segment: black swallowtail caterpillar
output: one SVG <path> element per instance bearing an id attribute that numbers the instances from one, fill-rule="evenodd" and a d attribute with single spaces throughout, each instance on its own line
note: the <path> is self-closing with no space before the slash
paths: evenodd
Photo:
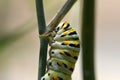
<path id="1" fill-rule="evenodd" d="M 47 69 L 46 74 L 40 79 L 43 80 L 72 80 L 71 77 L 72 74 L 75 66 L 76 61 L 78 57 L 80 49 L 80 43 L 79 38 L 76 32 L 70 25 L 68 22 L 63 22 L 65 23 L 61 23 L 54 29 L 56 30 L 52 32 L 49 38 L 50 40 L 50 44 L 51 48 L 49 52 L 50 58 L 48 60 L 47 65 Z"/>

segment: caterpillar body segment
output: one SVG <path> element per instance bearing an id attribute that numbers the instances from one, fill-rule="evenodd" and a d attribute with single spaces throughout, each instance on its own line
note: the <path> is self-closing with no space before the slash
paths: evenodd
<path id="1" fill-rule="evenodd" d="M 56 34 L 56 37 L 55 35 L 54 40 L 58 41 L 69 40 L 74 40 L 72 41 L 77 40 L 79 40 L 78 36 L 75 34 L 77 34 L 75 30 L 72 28 L 68 30 L 63 32 L 60 34 Z"/>
<path id="2" fill-rule="evenodd" d="M 53 49 L 55 48 L 68 49 L 72 50 L 79 51 L 80 46 L 78 41 L 64 41 L 60 42 L 56 41 L 52 43 L 51 46 Z"/>
<path id="3" fill-rule="evenodd" d="M 60 49 L 52 49 L 52 51 L 51 49 L 49 53 L 51 54 L 49 54 L 51 58 L 52 57 L 55 58 L 53 57 L 66 60 L 72 63 L 75 63 L 78 57 L 78 52 L 74 51 L 74 50 Z"/>
<path id="4" fill-rule="evenodd" d="M 72 80 L 71 77 L 72 76 L 69 76 L 60 72 L 59 72 L 52 70 L 48 70 L 46 74 L 40 79 L 43 80 Z"/>
<path id="5" fill-rule="evenodd" d="M 43 80 L 72 80 L 71 77 L 72 73 L 73 73 L 76 61 L 77 61 L 80 49 L 80 43 L 79 38 L 76 31 L 72 28 L 68 22 L 63 22 L 59 24 L 51 34 L 49 37 L 50 43 L 49 42 L 50 47 L 51 47 L 49 52 L 50 58 L 48 60 L 47 65 L 47 69 L 46 74 L 40 79 Z"/>
<path id="6" fill-rule="evenodd" d="M 71 75 L 73 71 L 75 64 L 69 62 L 65 60 L 63 60 L 56 58 L 50 58 L 52 59 L 48 60 L 48 64 L 46 65 L 48 65 L 48 69 L 54 70 L 60 72 L 65 73 L 63 74 Z"/>

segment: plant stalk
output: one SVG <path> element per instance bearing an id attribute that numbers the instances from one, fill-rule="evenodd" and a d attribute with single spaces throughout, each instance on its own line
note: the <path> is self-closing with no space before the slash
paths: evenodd
<path id="1" fill-rule="evenodd" d="M 38 80 L 41 80 L 41 77 L 45 74 L 46 66 L 47 52 L 48 43 L 48 39 L 43 37 L 40 37 L 40 49 L 39 58 L 39 62 L 38 69 L 39 67 L 38 72 Z M 38 25 L 39 33 L 40 35 L 44 33 L 45 33 L 46 29 L 45 19 L 44 14 L 43 4 L 43 0 L 36 0 L 36 7 L 37 13 Z"/>
<path id="2" fill-rule="evenodd" d="M 95 66 L 94 61 L 94 30 L 95 26 L 94 28 L 95 24 L 94 26 L 95 13 L 94 15 L 95 11 L 95 0 L 83 0 L 83 15 L 82 22 L 83 20 L 82 25 L 82 59 L 83 73 L 83 80 L 95 80 L 95 75 L 94 64 Z"/>

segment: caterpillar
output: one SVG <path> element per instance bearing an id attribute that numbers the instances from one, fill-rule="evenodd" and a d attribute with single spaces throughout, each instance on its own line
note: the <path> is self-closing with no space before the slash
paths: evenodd
<path id="1" fill-rule="evenodd" d="M 78 58 L 79 53 L 80 49 L 80 43 L 79 38 L 76 32 L 70 25 L 67 21 L 65 22 L 60 23 L 50 35 L 49 38 L 50 42 L 49 43 L 51 47 L 49 51 L 49 55 L 50 57 L 47 62 L 47 69 L 46 74 L 40 79 L 43 80 L 72 80 L 71 76 L 74 70 L 75 65 L 76 61 Z"/>

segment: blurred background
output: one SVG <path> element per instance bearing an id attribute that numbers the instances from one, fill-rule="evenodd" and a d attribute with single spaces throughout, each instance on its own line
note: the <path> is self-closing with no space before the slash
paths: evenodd
<path id="1" fill-rule="evenodd" d="M 36 11 L 35 4 L 35 0 L 0 0 L 0 80 L 37 80 L 38 72 L 38 66 L 39 46 L 39 37 L 37 25 Z M 120 15 L 119 17 L 120 11 L 120 7 L 119 5 L 120 1 L 108 0 L 96 0 L 96 11 L 95 42 L 95 60 L 96 80 L 120 80 L 120 65 L 119 60 L 120 62 L 120 56 L 119 52 L 120 48 L 120 36 L 119 38 L 120 32 L 120 27 L 119 29 L 120 23 Z M 81 36 L 81 26 L 80 28 L 81 22 L 81 4 L 80 0 L 78 0 L 70 11 L 66 16 L 63 21 L 69 21 L 77 31 Z M 64 4 L 66 0 L 59 0 L 59 2 L 56 0 L 44 0 L 45 20 L 46 18 L 47 25 L 53 16 L 54 16 L 58 9 L 60 9 L 63 4 Z M 79 56 L 79 60 L 77 62 L 75 70 L 72 76 L 73 80 L 82 80 L 82 77 L 81 56 Z"/>

